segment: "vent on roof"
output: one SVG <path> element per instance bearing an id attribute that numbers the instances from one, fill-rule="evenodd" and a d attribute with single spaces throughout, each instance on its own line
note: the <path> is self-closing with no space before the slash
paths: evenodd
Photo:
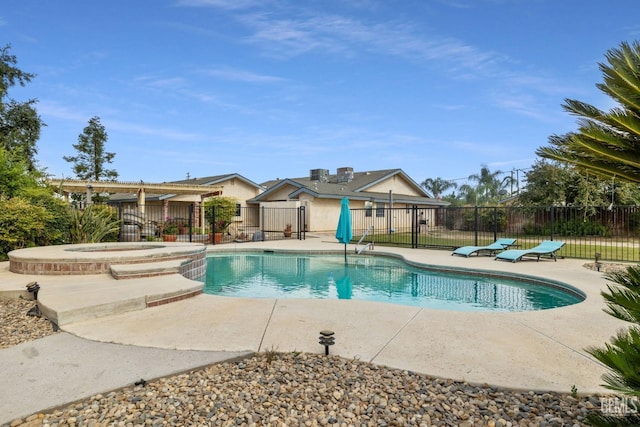
<path id="1" fill-rule="evenodd" d="M 329 170 L 325 169 L 312 169 L 310 172 L 310 180 L 313 181 L 328 182 L 329 174 Z"/>
<path id="2" fill-rule="evenodd" d="M 340 182 L 349 182 L 353 180 L 353 176 L 354 172 L 352 167 L 342 167 L 337 169 L 337 181 Z"/>

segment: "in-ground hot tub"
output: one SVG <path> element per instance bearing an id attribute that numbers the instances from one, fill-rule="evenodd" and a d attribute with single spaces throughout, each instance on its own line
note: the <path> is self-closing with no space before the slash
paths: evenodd
<path id="1" fill-rule="evenodd" d="M 14 273 L 36 275 L 65 275 L 112 274 L 117 278 L 139 277 L 162 274 L 163 269 L 158 267 L 165 266 L 165 274 L 172 269 L 187 278 L 196 280 L 202 278 L 206 273 L 206 245 L 197 243 L 135 242 L 116 242 L 112 243 L 77 244 L 27 248 L 9 252 L 9 270 Z M 113 274 L 118 270 L 128 272 L 130 276 L 119 274 Z M 125 268 L 122 266 L 136 266 L 140 268 Z"/>

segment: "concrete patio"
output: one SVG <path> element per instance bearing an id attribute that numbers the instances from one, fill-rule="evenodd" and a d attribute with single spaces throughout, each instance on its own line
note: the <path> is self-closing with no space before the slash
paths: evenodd
<path id="1" fill-rule="evenodd" d="M 455 257 L 448 251 L 378 247 L 373 252 L 392 252 L 414 262 L 533 275 L 563 282 L 582 290 L 588 297 L 579 304 L 550 310 L 510 313 L 474 313 L 446 311 L 353 300 L 244 299 L 201 294 L 190 298 L 150 308 L 120 309 L 132 295 L 153 296 L 159 292 L 171 292 L 172 282 L 183 287 L 185 279 L 178 275 L 118 280 L 106 274 L 83 276 L 29 276 L 8 272 L 8 263 L 0 263 L 0 293 L 16 295 L 23 292 L 27 283 L 36 280 L 41 285 L 40 298 L 57 311 L 64 312 L 70 308 L 102 306 L 98 317 L 66 322 L 61 330 L 96 345 L 115 344 L 134 350 L 142 348 L 181 352 L 194 351 L 212 355 L 212 361 L 268 350 L 320 353 L 325 349 L 318 344 L 319 331 L 329 329 L 335 331 L 336 343 L 331 349 L 332 354 L 440 377 L 516 389 L 557 391 L 567 393 L 574 387 L 581 393 L 603 393 L 601 376 L 607 369 L 584 351 L 587 346 L 601 346 L 625 324 L 605 314 L 600 293 L 606 283 L 601 273 L 584 268 L 584 260 L 560 259 L 556 262 L 527 260 L 516 263 L 496 261 L 491 257 Z M 229 244 L 209 247 L 208 251 L 241 251 L 248 248 L 326 251 L 343 251 L 343 246 L 330 237 L 308 237 L 305 241 L 293 240 Z M 37 372 L 38 357 L 27 357 L 23 350 L 0 350 L 1 373 L 9 382 L 18 384 L 25 379 L 11 377 L 33 365 L 33 372 Z M 19 386 L 0 398 L 15 401 L 25 397 Z M 83 359 L 73 348 L 56 350 Z M 84 397 L 76 393 L 60 398 L 71 401 Z M 164 363 L 163 357 L 144 361 L 151 365 Z M 126 377 L 120 387 L 129 384 L 136 378 Z M 34 374 L 31 382 L 46 381 Z M 57 372 L 52 370 L 45 375 L 56 378 Z M 113 388 L 118 385 L 105 383 L 104 387 Z M 163 375 L 162 367 L 153 375 Z M 60 381 L 70 382 L 66 374 Z M 172 366 L 167 375 L 179 368 Z M 113 313 L 104 312 L 111 305 Z"/>

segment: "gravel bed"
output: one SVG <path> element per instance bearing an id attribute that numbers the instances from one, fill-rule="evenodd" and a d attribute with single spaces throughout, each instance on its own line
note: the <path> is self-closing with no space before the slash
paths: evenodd
<path id="1" fill-rule="evenodd" d="M 43 317 L 27 315 L 28 312 L 36 307 L 36 302 L 31 300 L 19 299 L 8 299 L 0 297 L 0 349 L 12 346 L 28 341 L 44 337 L 56 333 L 53 324 Z"/>
<path id="2" fill-rule="evenodd" d="M 600 396 L 573 396 L 569 394 L 547 393 L 528 391 L 518 392 L 436 378 L 335 356 L 267 351 L 239 361 L 221 363 L 187 373 L 100 394 L 67 406 L 14 421 L 6 426 L 310 426 L 454 426 L 464 427 L 487 426 L 582 426 L 586 415 L 600 408 Z M 25 315 L 36 303 L 22 300 L 0 300 L 0 344 L 2 348 L 55 333 L 50 323 L 44 319 Z"/>

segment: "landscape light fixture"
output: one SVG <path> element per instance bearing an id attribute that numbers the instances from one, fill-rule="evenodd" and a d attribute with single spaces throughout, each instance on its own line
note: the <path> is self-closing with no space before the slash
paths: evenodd
<path id="1" fill-rule="evenodd" d="M 329 330 L 322 330 L 321 332 L 320 330 L 319 344 L 323 345 L 325 348 L 325 355 L 329 355 L 329 346 L 334 345 L 335 341 L 334 332 Z"/>
<path id="2" fill-rule="evenodd" d="M 26 285 L 27 289 L 28 292 L 33 294 L 34 298 L 34 300 L 37 300 L 37 297 L 40 286 L 37 282 L 32 282 Z"/>

